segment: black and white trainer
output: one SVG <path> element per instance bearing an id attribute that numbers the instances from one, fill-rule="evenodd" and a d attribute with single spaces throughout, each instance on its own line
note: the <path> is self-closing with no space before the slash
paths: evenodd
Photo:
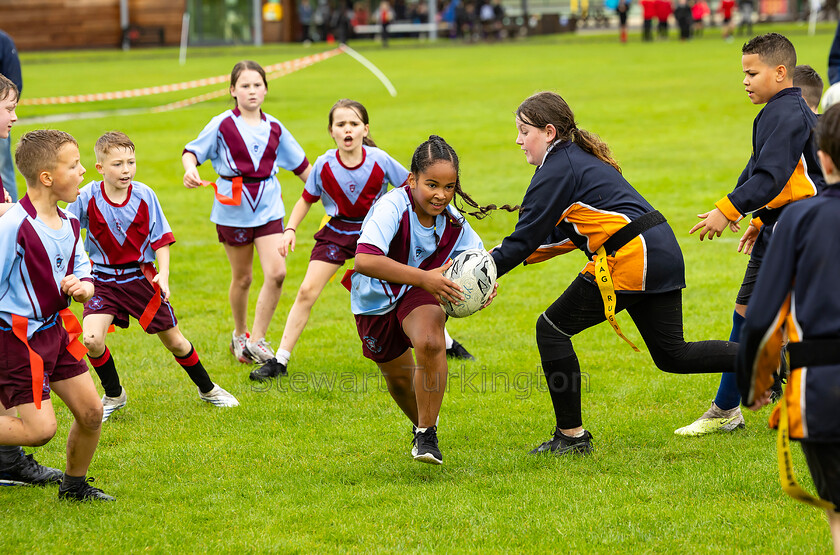
<path id="1" fill-rule="evenodd" d="M 115 501 L 115 498 L 106 494 L 100 489 L 89 485 L 95 480 L 91 476 L 80 481 L 68 484 L 62 481 L 58 494 L 59 499 L 66 499 L 76 501 L 88 501 L 92 500 L 101 501 Z"/>
<path id="2" fill-rule="evenodd" d="M 537 454 L 550 453 L 558 456 L 571 453 L 586 455 L 591 453 L 595 449 L 592 445 L 592 435 L 588 430 L 584 430 L 583 436 L 577 437 L 572 437 L 564 435 L 559 429 L 555 429 L 552 439 L 543 443 L 534 449 L 530 451 L 530 454 Z"/>
<path id="3" fill-rule="evenodd" d="M 0 485 L 12 486 L 21 485 L 34 485 L 43 486 L 49 484 L 56 484 L 61 482 L 63 478 L 63 472 L 57 469 L 44 466 L 35 461 L 32 454 L 26 455 L 22 449 L 20 449 L 20 456 L 11 463 L 4 465 L 0 462 Z"/>
<path id="4" fill-rule="evenodd" d="M 453 339 L 452 346 L 446 350 L 446 357 L 462 360 L 468 360 L 472 361 L 476 358 L 466 350 L 465 347 L 456 340 Z"/>
<path id="5" fill-rule="evenodd" d="M 442 455 L 438 446 L 438 439 L 436 433 L 436 427 L 429 427 L 422 432 L 418 430 L 415 433 L 415 439 L 412 453 L 414 460 L 430 464 L 438 465 L 442 464 Z"/>
<path id="6" fill-rule="evenodd" d="M 260 382 L 275 378 L 279 376 L 287 376 L 288 374 L 286 365 L 282 364 L 275 358 L 271 358 L 258 368 L 252 371 L 249 376 L 252 381 L 258 381 Z"/>

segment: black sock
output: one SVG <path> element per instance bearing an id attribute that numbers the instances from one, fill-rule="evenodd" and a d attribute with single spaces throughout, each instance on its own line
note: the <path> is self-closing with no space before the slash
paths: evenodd
<path id="1" fill-rule="evenodd" d="M 175 356 L 176 360 L 184 369 L 192 380 L 202 393 L 207 393 L 213 389 L 214 385 L 202 364 L 192 344 L 191 349 L 189 353 L 183 357 Z"/>
<path id="2" fill-rule="evenodd" d="M 109 397 L 119 397 L 122 393 L 122 387 L 116 370 L 114 361 L 108 348 L 106 347 L 102 355 L 95 357 L 88 355 L 88 359 L 99 377 L 105 393 Z"/>
<path id="3" fill-rule="evenodd" d="M 9 465 L 15 462 L 22 456 L 21 452 L 21 448 L 18 446 L 10 446 L 2 445 L 0 448 L 0 464 L 4 466 Z"/>
<path id="4" fill-rule="evenodd" d="M 63 479 L 61 485 L 61 489 L 67 489 L 72 486 L 80 484 L 84 482 L 86 478 L 86 475 L 79 476 L 77 477 L 71 476 L 66 473 L 64 473 Z"/>
<path id="5" fill-rule="evenodd" d="M 581 376 L 579 364 L 576 354 L 562 359 L 551 361 L 543 361 L 542 365 L 546 378 L 556 418 L 556 425 L 558 429 L 570 429 L 582 426 L 581 407 Z"/>

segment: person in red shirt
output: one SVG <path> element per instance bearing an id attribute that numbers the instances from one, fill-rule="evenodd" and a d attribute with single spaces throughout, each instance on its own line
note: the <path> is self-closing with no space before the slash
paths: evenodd
<path id="1" fill-rule="evenodd" d="M 721 0 L 718 11 L 723 16 L 722 35 L 723 39 L 729 42 L 733 40 L 734 26 L 732 19 L 732 14 L 735 8 L 735 0 Z"/>
<path id="2" fill-rule="evenodd" d="M 662 39 L 667 39 L 668 35 L 668 20 L 673 10 L 673 8 L 670 0 L 656 0 L 655 7 L 655 11 L 658 22 L 658 36 Z"/>
<path id="3" fill-rule="evenodd" d="M 652 28 L 652 23 L 656 13 L 656 0 L 641 0 L 640 5 L 641 3 L 643 14 L 643 41 L 653 41 Z"/>

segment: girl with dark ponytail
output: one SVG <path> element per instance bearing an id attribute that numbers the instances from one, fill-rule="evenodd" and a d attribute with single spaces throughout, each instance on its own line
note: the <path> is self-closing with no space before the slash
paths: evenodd
<path id="1" fill-rule="evenodd" d="M 435 134 L 416 149 L 412 159 L 408 185 L 388 192 L 374 205 L 363 223 L 356 251 L 355 271 L 351 279 L 351 308 L 355 316 L 364 356 L 375 362 L 384 376 L 391 396 L 415 426 L 413 456 L 416 461 L 441 465 L 442 457 L 438 444 L 436 423 L 442 403 L 448 372 L 444 331 L 445 315 L 440 305 L 441 300 L 457 301 L 463 299 L 458 286 L 443 275 L 454 257 L 467 249 L 483 249 L 482 241 L 451 203 L 459 188 L 458 158 L 451 146 Z"/>
<path id="2" fill-rule="evenodd" d="M 591 453 L 592 434 L 583 428 L 581 414 L 581 371 L 571 339 L 574 335 L 607 319 L 618 335 L 639 351 L 622 333 L 615 314 L 626 309 L 640 332 L 657 367 L 664 371 L 683 374 L 732 372 L 738 344 L 721 341 L 684 342 L 680 290 L 685 287 L 683 258 L 676 238 L 664 219 L 623 177 L 607 145 L 595 135 L 578 127 L 570 108 L 563 98 L 553 92 L 542 92 L 525 99 L 516 111 L 517 142 L 531 165 L 538 166 L 522 202 L 520 218 L 513 232 L 492 253 L 499 278 L 524 261 L 535 263 L 574 250 L 582 250 L 590 261 L 560 297 L 537 318 L 536 339 L 557 422 L 551 438 L 532 450 L 531 454 Z"/>

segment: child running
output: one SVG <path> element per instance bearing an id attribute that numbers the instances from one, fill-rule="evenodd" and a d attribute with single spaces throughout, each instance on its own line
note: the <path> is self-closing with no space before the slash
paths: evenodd
<path id="1" fill-rule="evenodd" d="M 260 110 L 268 90 L 264 69 L 254 61 L 240 61 L 231 72 L 230 91 L 236 106 L 213 118 L 196 138 L 185 147 L 182 158 L 185 171 L 184 186 L 191 188 L 211 184 L 200 179 L 197 165 L 209 159 L 220 178 L 213 186 L 215 194 L 210 220 L 216 224 L 218 238 L 224 245 L 232 273 L 229 296 L 234 322 L 234 330 L 229 349 L 239 361 L 264 363 L 273 358 L 274 352 L 265 337 L 279 299 L 286 271 L 285 261 L 279 250 L 282 241 L 284 209 L 280 184 L 276 176 L 278 166 L 291 171 L 306 183 L 311 167 L 302 148 L 280 121 Z M 253 326 L 249 332 L 247 318 L 249 289 L 252 282 L 254 248 L 258 254 L 264 277 L 256 305 Z"/>
<path id="2" fill-rule="evenodd" d="M 403 166 L 384 151 L 378 148 L 370 135 L 368 111 L 361 103 L 346 98 L 335 103 L 329 113 L 328 131 L 338 147 L 329 150 L 315 161 L 301 197 L 296 203 L 289 218 L 280 247 L 280 254 L 285 257 L 296 248 L 296 230 L 315 202 L 322 201 L 329 220 L 315 235 L 315 245 L 311 253 L 308 268 L 286 322 L 281 343 L 273 359 L 251 372 L 250 378 L 255 381 L 262 381 L 287 374 L 287 367 L 291 354 L 307 323 L 313 306 L 328 282 L 336 273 L 346 260 L 354 258 L 362 222 L 373 204 L 386 192 L 389 183 L 396 187 L 406 184 L 409 173 Z M 459 358 L 473 358 L 460 343 L 454 340 L 445 331 L 447 355 Z"/>
<path id="3" fill-rule="evenodd" d="M 20 446 L 10 445 L 0 445 L 0 485 L 45 485 L 51 483 L 60 483 L 63 475 L 60 470 L 41 465 L 34 459 L 32 454 L 26 455 Z M 19 94 L 16 85 L 0 73 L 0 138 L 7 138 L 13 124 L 17 121 L 16 108 Z M 14 206 L 7 190 L 3 189 L 5 203 L 0 203 L 0 216 Z M 16 417 L 17 413 L 14 409 L 5 409 L 0 403 L 0 416 Z"/>
<path id="4" fill-rule="evenodd" d="M 26 181 L 27 194 L 0 219 L 0 338 L 4 354 L 0 359 L 0 404 L 17 412 L 19 416 L 0 415 L 0 445 L 45 445 L 56 433 L 56 419 L 50 394 L 54 391 L 72 412 L 74 420 L 69 432 L 66 450 L 67 466 L 57 495 L 62 499 L 113 501 L 113 497 L 90 485 L 86 474 L 99 441 L 101 429 L 102 405 L 83 357 L 86 349 L 78 340 L 82 328 L 68 307 L 70 300 L 86 302 L 94 293 L 89 260 L 83 248 L 78 220 L 57 206 L 57 201 L 72 202 L 76 200 L 85 171 L 81 163 L 77 142 L 68 134 L 54 129 L 28 132 L 21 138 L 16 151 L 16 165 Z"/>
<path id="5" fill-rule="evenodd" d="M 463 298 L 457 285 L 443 276 L 443 271 L 451 265 L 450 259 L 467 249 L 483 248 L 481 240 L 451 203 L 456 193 L 473 205 L 460 188 L 458 158 L 453 148 L 440 137 L 433 135 L 417 148 L 412 158 L 408 186 L 395 189 L 382 196 L 365 218 L 356 249 L 355 271 L 351 279 L 351 308 L 355 318 L 364 356 L 376 363 L 385 379 L 392 398 L 416 427 L 412 455 L 416 461 L 440 465 L 443 459 L 438 443 L 436 424 L 445 391 L 448 371 L 444 340 L 445 315 L 440 305 L 442 300 L 458 301 Z"/>
<path id="6" fill-rule="evenodd" d="M 579 249 L 591 260 L 560 297 L 537 318 L 536 340 L 557 422 L 552 438 L 533 449 L 530 453 L 590 453 L 592 434 L 583 428 L 581 413 L 581 371 L 571 339 L 576 334 L 607 319 L 623 339 L 614 315 L 626 308 L 642 336 L 658 369 L 681 374 L 733 372 L 737 344 L 723 341 L 684 342 L 681 291 L 685 287 L 683 258 L 677 241 L 666 221 L 623 177 L 606 144 L 587 131 L 578 128 L 571 109 L 561 96 L 551 92 L 541 92 L 523 101 L 516 111 L 517 140 L 530 164 L 538 167 L 523 198 L 521 215 L 514 230 L 492 253 L 500 277 L 524 261 L 536 262 Z"/>
<path id="7" fill-rule="evenodd" d="M 751 102 L 757 105 L 766 104 L 754 119 L 752 153 L 732 192 L 715 203 L 714 209 L 698 216 L 703 220 L 690 229 L 690 233 L 699 232 L 699 239 L 719 237 L 728 226 L 733 232 L 739 229 L 737 222 L 747 214 L 752 213 L 752 218 L 739 243 L 738 251 L 746 250 L 751 255 L 736 299 L 730 341 L 738 341 L 742 324 L 763 257 L 770 242 L 775 224 L 787 205 L 817 194 L 824 184 L 812 136 L 817 119 L 793 81 L 797 54 L 792 43 L 779 33 L 769 33 L 752 39 L 742 46 L 743 83 Z M 697 436 L 718 432 L 730 432 L 746 426 L 738 403 L 740 399 L 734 373 L 722 374 L 717 393 L 708 410 L 692 423 L 674 431 L 677 435 Z"/>
<path id="8" fill-rule="evenodd" d="M 82 189 L 77 200 L 67 207 L 87 231 L 85 242 L 93 267 L 95 295 L 85 304 L 83 318 L 84 339 L 90 361 L 99 377 L 105 392 L 102 398 L 104 423 L 114 412 L 126 406 L 127 394 L 120 382 L 113 357 L 105 342 L 107 331 L 112 323 L 127 329 L 130 316 L 138 320 L 146 333 L 155 334 L 172 354 L 198 388 L 200 399 L 219 407 L 233 407 L 239 404 L 232 395 L 211 381 L 194 348 L 180 331 L 170 301 L 169 277 L 170 246 L 175 240 L 157 197 L 152 189 L 134 179 L 137 169 L 134 143 L 122 132 L 110 132 L 101 136 L 95 144 L 96 168 L 103 180 L 91 182 Z"/>
<path id="9" fill-rule="evenodd" d="M 791 371 L 782 401 L 777 405 L 780 435 L 787 430 L 790 438 L 799 441 L 819 496 L 834 505 L 831 509 L 825 503 L 811 502 L 826 509 L 835 553 L 840 554 L 840 404 L 840 294 L 837 287 L 837 277 L 840 273 L 840 243 L 837 232 L 840 210 L 840 107 L 834 106 L 824 113 L 817 127 L 818 153 L 827 186 L 816 198 L 799 201 L 787 208 L 775 227 L 773 237 L 760 270 L 743 326 L 737 364 L 739 390 L 744 404 L 754 409 L 767 402 L 766 390 L 773 382 L 785 330 L 791 341 L 787 346 Z M 792 472 L 784 472 L 786 490 L 797 487 Z M 790 461 L 789 453 L 781 459 Z"/>

